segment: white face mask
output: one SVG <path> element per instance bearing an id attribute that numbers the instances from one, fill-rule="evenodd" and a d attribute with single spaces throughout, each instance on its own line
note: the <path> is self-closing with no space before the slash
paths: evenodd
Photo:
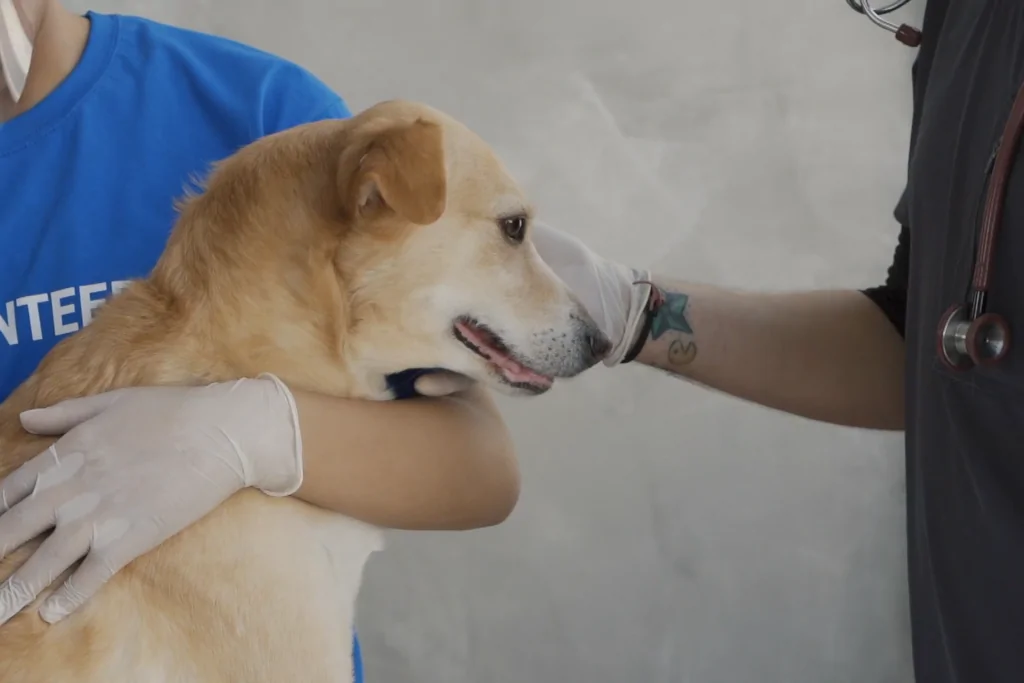
<path id="1" fill-rule="evenodd" d="M 12 0 L 0 0 L 0 66 L 8 92 L 15 103 L 19 101 L 23 92 L 32 56 L 32 44 L 20 20 Z"/>

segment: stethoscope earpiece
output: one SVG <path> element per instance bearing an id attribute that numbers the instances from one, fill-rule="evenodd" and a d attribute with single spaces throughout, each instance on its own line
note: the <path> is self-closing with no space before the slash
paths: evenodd
<path id="1" fill-rule="evenodd" d="M 906 24 L 901 24 L 895 32 L 895 36 L 898 41 L 907 47 L 916 48 L 921 44 L 922 38 L 921 31 Z"/>
<path id="2" fill-rule="evenodd" d="M 908 4 L 911 0 L 896 0 L 888 5 L 876 8 L 871 5 L 870 0 L 846 0 L 849 7 L 868 18 L 876 25 L 894 34 L 899 42 L 909 47 L 919 47 L 923 36 L 919 30 L 906 24 L 897 25 L 884 19 L 883 16 L 893 12 Z"/>

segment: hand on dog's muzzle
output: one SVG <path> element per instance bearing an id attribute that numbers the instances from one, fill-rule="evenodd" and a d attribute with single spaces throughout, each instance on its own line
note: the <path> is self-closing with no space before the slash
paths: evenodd
<path id="1" fill-rule="evenodd" d="M 532 234 L 532 242 L 539 256 L 570 289 L 611 344 L 611 351 L 595 347 L 595 353 L 603 357 L 604 365 L 611 367 L 620 363 L 636 342 L 645 314 L 651 287 L 647 284 L 636 284 L 650 279 L 650 272 L 634 269 L 599 256 L 576 237 L 539 222 L 535 222 Z"/>
<path id="2" fill-rule="evenodd" d="M 462 374 L 439 368 L 421 368 L 407 370 L 389 375 L 385 378 L 389 389 L 396 400 L 420 397 L 441 397 L 467 390 L 474 384 L 474 380 Z"/>
<path id="3" fill-rule="evenodd" d="M 415 389 L 418 394 L 428 397 L 441 397 L 467 390 L 474 384 L 474 380 L 463 374 L 442 370 L 421 375 L 414 383 Z"/>

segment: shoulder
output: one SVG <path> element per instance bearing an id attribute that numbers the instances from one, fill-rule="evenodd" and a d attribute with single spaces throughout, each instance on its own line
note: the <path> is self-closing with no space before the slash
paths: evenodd
<path id="1" fill-rule="evenodd" d="M 232 39 L 161 23 L 138 17 L 120 16 L 122 56 L 145 68 L 147 79 L 164 77 L 168 94 L 189 92 L 198 104 L 208 107 L 210 114 L 247 122 L 254 138 L 318 119 L 350 117 L 351 113 L 343 98 L 312 72 L 287 59 Z"/>

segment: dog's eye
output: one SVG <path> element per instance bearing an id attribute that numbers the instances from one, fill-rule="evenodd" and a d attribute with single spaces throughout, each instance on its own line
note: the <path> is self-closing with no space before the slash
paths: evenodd
<path id="1" fill-rule="evenodd" d="M 515 244 L 521 243 L 524 239 L 528 221 L 525 216 L 513 216 L 500 219 L 499 224 L 505 238 Z"/>

